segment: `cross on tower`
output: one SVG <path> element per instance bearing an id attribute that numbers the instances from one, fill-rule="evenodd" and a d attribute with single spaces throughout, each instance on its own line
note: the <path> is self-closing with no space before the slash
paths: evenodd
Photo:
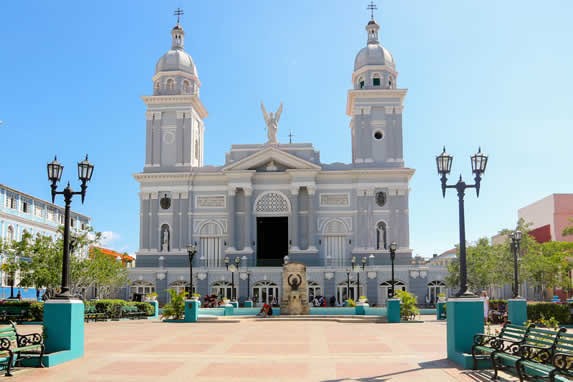
<path id="1" fill-rule="evenodd" d="M 367 9 L 371 11 L 371 19 L 374 20 L 374 10 L 377 10 L 377 7 L 373 0 L 371 1 L 369 5 L 368 4 Z"/>
<path id="2" fill-rule="evenodd" d="M 288 135 L 289 139 L 289 144 L 292 144 L 292 138 L 296 135 L 292 134 L 292 130 L 290 130 Z"/>
<path id="3" fill-rule="evenodd" d="M 184 11 L 182 9 L 178 8 L 174 11 L 174 15 L 177 16 L 177 24 L 181 23 L 180 22 L 180 16 L 184 14 Z"/>

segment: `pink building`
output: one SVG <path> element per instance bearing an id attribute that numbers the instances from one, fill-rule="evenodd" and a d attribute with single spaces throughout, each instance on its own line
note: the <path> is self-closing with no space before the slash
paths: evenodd
<path id="1" fill-rule="evenodd" d="M 573 194 L 553 194 L 544 198 L 518 210 L 518 217 L 524 219 L 526 223 L 533 223 L 530 227 L 531 231 L 529 232 L 538 242 L 557 241 L 562 241 L 573 242 L 573 235 L 563 236 L 562 233 L 565 227 L 573 224 L 569 219 L 573 217 Z"/>

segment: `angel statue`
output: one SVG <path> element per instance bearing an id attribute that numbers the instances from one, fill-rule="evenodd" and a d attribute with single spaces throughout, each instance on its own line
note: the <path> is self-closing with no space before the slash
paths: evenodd
<path id="1" fill-rule="evenodd" d="M 278 142 L 276 136 L 278 129 L 278 124 L 282 111 L 283 106 L 282 101 L 276 113 L 271 112 L 269 116 L 266 110 L 263 103 L 261 101 L 261 107 L 267 128 L 268 144 L 277 144 Z"/>

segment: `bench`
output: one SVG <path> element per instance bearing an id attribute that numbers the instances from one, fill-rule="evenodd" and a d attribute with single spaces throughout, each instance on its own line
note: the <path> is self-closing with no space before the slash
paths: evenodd
<path id="1" fill-rule="evenodd" d="M 548 379 L 551 381 L 569 381 L 573 374 L 573 334 L 561 332 L 553 349 L 553 354 L 549 354 L 547 351 L 535 348 L 531 346 L 524 346 L 522 350 L 522 358 L 517 362 L 518 374 L 525 379 L 538 378 Z"/>
<path id="2" fill-rule="evenodd" d="M 101 312 L 97 312 L 94 306 L 86 306 L 84 312 L 84 318 L 85 322 L 89 322 L 89 320 L 96 321 L 104 321 L 108 318 L 106 314 Z"/>
<path id="3" fill-rule="evenodd" d="M 0 311 L 0 321 L 8 323 L 13 321 L 16 322 L 21 322 L 27 319 L 28 317 L 28 311 L 25 309 L 18 309 L 16 310 L 13 309 L 9 310 L 4 310 Z"/>
<path id="4" fill-rule="evenodd" d="M 122 307 L 122 316 L 131 319 L 143 319 L 147 318 L 147 316 L 146 312 L 143 312 L 139 310 L 136 306 L 128 305 Z"/>
<path id="5" fill-rule="evenodd" d="M 494 370 L 493 380 L 497 378 L 498 372 L 501 368 L 507 367 L 511 367 L 515 368 L 516 373 L 521 382 L 524 380 L 525 375 L 522 375 L 523 367 L 526 366 L 525 361 L 529 361 L 528 365 L 532 362 L 536 362 L 540 364 L 551 362 L 556 344 L 560 336 L 565 330 L 564 328 L 556 330 L 537 328 L 531 328 L 524 342 L 516 348 L 512 347 L 508 349 L 502 348 L 493 352 L 491 357 Z"/>
<path id="6" fill-rule="evenodd" d="M 474 335 L 474 343 L 472 346 L 473 369 L 476 371 L 479 359 L 484 359 L 491 358 L 493 353 L 496 351 L 502 351 L 515 354 L 518 349 L 520 344 L 524 343 L 530 331 L 534 326 L 532 325 L 527 327 L 506 323 L 501 329 L 501 330 L 497 336 L 482 334 L 478 334 Z"/>
<path id="7" fill-rule="evenodd" d="M 44 347 L 42 334 L 37 333 L 33 333 L 25 335 L 18 334 L 15 325 L 12 321 L 9 326 L 0 327 L 0 364 L 6 364 L 6 371 L 5 376 L 13 376 L 10 372 L 12 367 L 23 359 L 30 358 L 31 356 L 39 353 L 39 367 L 44 367 L 42 360 L 45 348 Z"/>

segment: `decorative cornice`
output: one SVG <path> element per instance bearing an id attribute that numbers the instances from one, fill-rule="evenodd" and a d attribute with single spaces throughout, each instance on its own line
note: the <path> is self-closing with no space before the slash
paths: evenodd
<path id="1" fill-rule="evenodd" d="M 207 117 L 208 113 L 198 96 L 194 95 L 166 95 L 162 96 L 141 96 L 142 99 L 148 107 L 152 105 L 180 105 L 184 106 L 191 105 L 199 115 L 203 119 Z"/>

